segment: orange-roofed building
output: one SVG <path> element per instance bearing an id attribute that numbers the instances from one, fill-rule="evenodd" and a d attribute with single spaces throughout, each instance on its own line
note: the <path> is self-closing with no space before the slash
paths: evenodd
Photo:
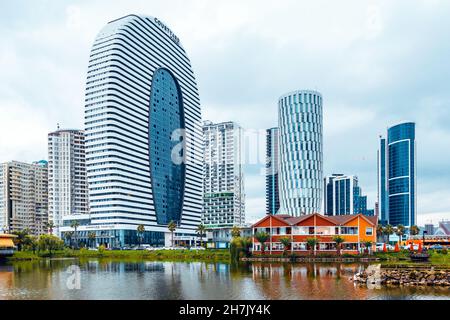
<path id="1" fill-rule="evenodd" d="M 372 241 L 372 248 L 376 243 L 376 229 L 378 221 L 376 216 L 367 216 L 360 214 L 355 215 L 333 216 L 325 216 L 316 213 L 299 217 L 294 217 L 287 215 L 268 215 L 253 225 L 252 228 L 253 235 L 260 231 L 266 232 L 269 236 L 269 240 L 265 244 L 265 254 L 283 254 L 283 246 L 279 239 L 288 236 L 291 240 L 289 251 L 296 254 L 308 254 L 307 238 L 315 238 L 319 241 L 315 249 L 316 253 L 337 253 L 336 244 L 332 238 L 338 235 L 344 239 L 341 248 L 341 253 L 359 253 L 360 249 L 365 247 L 363 242 Z M 261 254 L 261 245 L 253 236 L 253 254 Z"/>

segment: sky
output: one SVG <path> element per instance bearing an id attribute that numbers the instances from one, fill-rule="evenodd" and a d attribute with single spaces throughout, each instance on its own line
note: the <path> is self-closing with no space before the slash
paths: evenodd
<path id="1" fill-rule="evenodd" d="M 0 162 L 15 160 L 28 162 L 47 158 L 47 134 L 57 128 L 84 128 L 84 90 L 90 48 L 97 33 L 107 22 L 128 14 L 144 14 L 158 17 L 179 37 L 190 58 L 198 82 L 203 118 L 216 122 L 235 121 L 247 130 L 263 130 L 277 125 L 277 99 L 286 92 L 302 89 L 319 90 L 323 96 L 324 136 L 324 174 L 341 173 L 358 176 L 363 192 L 368 195 L 368 206 L 373 208 L 377 193 L 377 166 L 376 162 L 379 134 L 385 135 L 388 126 L 403 120 L 416 121 L 417 157 L 418 224 L 437 223 L 442 219 L 450 219 L 450 12 L 450 2 L 443 0 L 366 1 L 362 0 L 322 1 L 279 0 L 275 1 L 247 0 L 181 0 L 87 1 L 18 0 L 0 2 L 0 154 Z M 248 222 L 252 222 L 265 215 L 265 198 L 263 164 L 245 166 L 246 213 Z"/>

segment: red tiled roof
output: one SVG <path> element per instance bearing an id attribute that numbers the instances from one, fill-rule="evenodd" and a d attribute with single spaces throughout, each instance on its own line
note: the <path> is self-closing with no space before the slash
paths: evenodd
<path id="1" fill-rule="evenodd" d="M 294 217 L 286 214 L 274 215 L 274 217 L 284 221 L 290 225 L 295 225 L 315 215 L 317 215 L 337 225 L 342 225 L 355 218 L 360 215 L 350 215 L 334 216 L 330 216 L 322 215 L 317 213 L 315 214 L 311 214 L 298 217 Z M 360 216 L 366 219 L 374 225 L 378 224 L 377 223 L 377 216 Z M 257 225 L 262 219 L 256 223 Z"/>

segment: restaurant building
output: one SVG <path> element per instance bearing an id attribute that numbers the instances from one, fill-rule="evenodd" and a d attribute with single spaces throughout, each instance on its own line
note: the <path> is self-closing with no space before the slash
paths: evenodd
<path id="1" fill-rule="evenodd" d="M 253 225 L 252 228 L 253 236 L 258 232 L 262 231 L 269 234 L 269 238 L 265 244 L 264 254 L 282 254 L 284 249 L 280 239 L 286 237 L 290 237 L 291 243 L 288 249 L 291 253 L 300 254 L 309 254 L 309 249 L 307 243 L 307 238 L 313 238 L 317 239 L 318 243 L 315 249 L 315 253 L 336 253 L 337 249 L 333 238 L 338 235 L 345 239 L 341 247 L 341 253 L 358 253 L 361 249 L 365 248 L 364 243 L 368 241 L 372 242 L 373 247 L 376 242 L 376 237 L 377 217 L 365 216 L 361 214 L 340 216 L 324 216 L 316 213 L 299 217 L 294 217 L 287 215 L 268 215 Z M 261 254 L 261 245 L 255 237 L 253 239 L 253 254 Z"/>

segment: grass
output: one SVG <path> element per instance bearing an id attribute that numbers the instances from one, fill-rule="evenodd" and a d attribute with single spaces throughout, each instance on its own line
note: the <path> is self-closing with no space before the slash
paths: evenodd
<path id="1" fill-rule="evenodd" d="M 101 258 L 139 261 L 140 260 L 173 261 L 200 261 L 223 262 L 229 262 L 230 258 L 230 255 L 228 250 L 160 250 L 156 251 L 136 250 L 106 250 L 92 251 L 84 249 L 79 250 L 66 249 L 54 252 L 51 257 L 56 258 L 78 258 L 82 259 L 95 258 Z M 36 253 L 26 252 L 15 252 L 13 256 L 9 259 L 13 261 L 34 260 L 50 257 L 49 252 L 40 252 Z"/>

